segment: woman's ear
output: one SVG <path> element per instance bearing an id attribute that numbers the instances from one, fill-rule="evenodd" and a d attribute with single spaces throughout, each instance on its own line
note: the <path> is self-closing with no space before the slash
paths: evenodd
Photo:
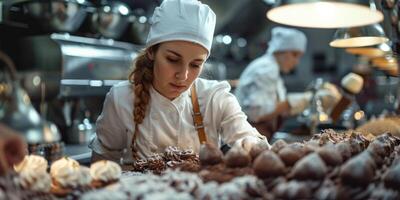
<path id="1" fill-rule="evenodd" d="M 146 53 L 147 58 L 153 61 L 155 60 L 155 51 L 153 49 L 149 49 Z"/>

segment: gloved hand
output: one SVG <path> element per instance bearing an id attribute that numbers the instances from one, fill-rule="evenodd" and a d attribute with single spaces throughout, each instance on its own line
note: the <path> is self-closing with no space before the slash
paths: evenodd
<path id="1" fill-rule="evenodd" d="M 309 106 L 312 96 L 312 92 L 305 92 L 301 93 L 289 93 L 287 96 L 287 100 L 291 108 L 290 113 L 291 115 L 295 115 L 300 113 Z"/>
<path id="2" fill-rule="evenodd" d="M 322 105 L 323 108 L 325 112 L 330 113 L 331 111 L 337 103 L 338 103 L 342 96 L 341 94 L 335 85 L 328 82 L 325 82 L 322 87 L 322 88 L 317 91 L 316 95 L 320 98 Z"/>

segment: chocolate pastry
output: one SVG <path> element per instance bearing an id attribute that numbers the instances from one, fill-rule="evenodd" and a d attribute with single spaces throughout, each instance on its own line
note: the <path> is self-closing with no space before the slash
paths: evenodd
<path id="1" fill-rule="evenodd" d="M 316 153 L 312 153 L 303 158 L 296 163 L 293 168 L 291 172 L 290 176 L 296 179 L 303 180 L 323 180 L 327 172 L 327 168 L 325 164 L 318 154 Z"/>
<path id="2" fill-rule="evenodd" d="M 400 187 L 400 164 L 398 164 L 392 167 L 384 174 L 383 178 L 385 185 L 385 187 L 394 189 L 398 190 Z"/>
<path id="3" fill-rule="evenodd" d="M 191 149 L 186 149 L 188 150 L 184 150 L 179 153 L 180 159 L 183 160 L 197 160 L 198 162 L 198 157 L 195 152 Z"/>
<path id="4" fill-rule="evenodd" d="M 243 167 L 248 166 L 251 162 L 251 158 L 248 152 L 246 152 L 243 148 L 239 147 L 234 147 L 230 149 L 224 157 L 224 160 L 227 167 L 235 168 L 236 167 Z"/>
<path id="5" fill-rule="evenodd" d="M 328 166 L 336 166 L 342 164 L 343 160 L 341 154 L 336 149 L 334 145 L 332 144 L 328 144 L 318 149 L 317 152 L 318 154 Z"/>
<path id="6" fill-rule="evenodd" d="M 354 156 L 358 154 L 363 151 L 363 144 L 361 143 L 362 142 L 356 139 L 351 139 L 349 140 L 351 151 L 352 156 Z"/>
<path id="7" fill-rule="evenodd" d="M 219 149 L 212 144 L 211 143 L 201 144 L 200 150 L 199 157 L 201 165 L 205 166 L 208 165 L 215 165 L 221 163 L 222 161 L 223 154 L 222 153 Z"/>
<path id="8" fill-rule="evenodd" d="M 340 142 L 335 145 L 335 146 L 337 150 L 341 155 L 342 156 L 342 160 L 344 161 L 348 160 L 351 156 L 352 155 L 351 152 L 351 147 L 349 142 L 347 141 L 343 142 Z"/>
<path id="9" fill-rule="evenodd" d="M 148 165 L 148 169 L 153 171 L 154 173 L 158 174 L 162 172 L 162 171 L 166 169 L 166 165 L 163 159 L 160 155 L 156 154 L 152 156 L 151 156 L 147 159 Z"/>
<path id="10" fill-rule="evenodd" d="M 374 168 L 372 163 L 372 159 L 370 155 L 367 151 L 364 152 L 352 158 L 345 163 L 342 167 L 340 171 L 340 174 L 341 182 L 347 185 L 356 186 L 365 186 L 369 184 L 372 180 L 374 176 Z"/>
<path id="11" fill-rule="evenodd" d="M 148 165 L 148 163 L 146 159 L 140 159 L 136 161 L 133 164 L 133 171 L 143 172 L 147 169 Z"/>
<path id="12" fill-rule="evenodd" d="M 303 144 L 299 143 L 296 142 L 289 145 L 280 150 L 278 154 L 281 159 L 285 164 L 287 166 L 292 166 L 300 159 L 306 154 L 306 152 Z"/>
<path id="13" fill-rule="evenodd" d="M 391 134 L 387 132 L 385 133 L 380 135 L 375 138 L 375 142 L 377 140 L 389 146 L 387 147 L 391 149 L 389 150 L 392 151 L 395 145 L 395 141 L 391 138 L 393 138 Z"/>
<path id="14" fill-rule="evenodd" d="M 263 179 L 267 178 L 280 176 L 285 174 L 285 165 L 279 157 L 272 151 L 264 151 L 256 158 L 253 164 L 253 168 L 255 173 L 258 177 Z"/>
<path id="15" fill-rule="evenodd" d="M 390 154 L 390 150 L 387 145 L 383 143 L 378 140 L 373 140 L 369 145 L 367 149 L 371 154 L 376 164 L 381 165 L 383 162 L 385 157 L 389 155 Z"/>
<path id="16" fill-rule="evenodd" d="M 262 152 L 268 150 L 268 146 L 264 145 L 256 145 L 252 147 L 249 154 L 250 154 L 250 156 L 252 160 L 256 159 L 257 156 Z"/>
<path id="17" fill-rule="evenodd" d="M 163 155 L 165 160 L 168 161 L 180 161 L 180 156 L 181 150 L 177 147 L 173 146 L 169 146 L 164 150 L 164 154 Z"/>
<path id="18" fill-rule="evenodd" d="M 277 153 L 282 149 L 288 145 L 284 140 L 280 139 L 278 140 L 272 144 L 271 149 L 273 152 Z"/>

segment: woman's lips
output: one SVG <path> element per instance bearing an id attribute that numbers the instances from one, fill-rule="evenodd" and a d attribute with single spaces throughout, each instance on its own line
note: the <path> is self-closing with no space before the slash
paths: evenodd
<path id="1" fill-rule="evenodd" d="M 185 88 L 187 87 L 184 85 L 179 85 L 172 83 L 169 84 L 175 89 L 177 90 L 181 90 Z"/>

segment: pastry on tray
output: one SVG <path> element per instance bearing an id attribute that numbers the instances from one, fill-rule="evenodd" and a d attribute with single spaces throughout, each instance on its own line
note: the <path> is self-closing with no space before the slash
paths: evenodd
<path id="1" fill-rule="evenodd" d="M 101 160 L 94 163 L 90 166 L 90 173 L 92 177 L 92 186 L 96 188 L 103 187 L 110 184 L 117 182 L 120 179 L 122 171 L 120 166 L 116 163 L 112 161 L 105 160 Z"/>

